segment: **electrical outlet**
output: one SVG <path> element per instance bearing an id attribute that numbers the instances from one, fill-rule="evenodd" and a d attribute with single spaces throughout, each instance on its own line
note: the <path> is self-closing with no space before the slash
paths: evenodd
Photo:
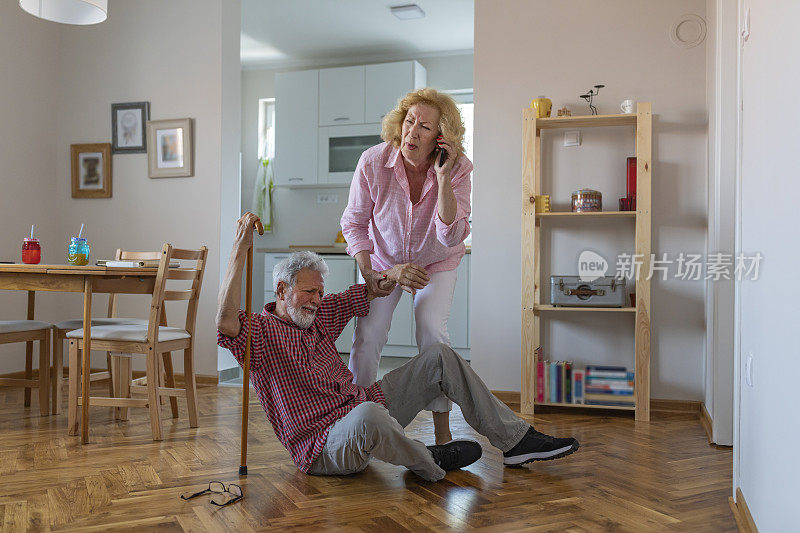
<path id="1" fill-rule="evenodd" d="M 334 204 L 338 203 L 338 194 L 317 194 L 317 204 Z"/>
<path id="2" fill-rule="evenodd" d="M 746 358 L 745 367 L 745 380 L 747 385 L 752 388 L 753 386 L 753 354 L 749 353 Z"/>
<path id="3" fill-rule="evenodd" d="M 580 130 L 573 130 L 564 132 L 564 147 L 571 146 L 581 146 L 581 134 Z"/>

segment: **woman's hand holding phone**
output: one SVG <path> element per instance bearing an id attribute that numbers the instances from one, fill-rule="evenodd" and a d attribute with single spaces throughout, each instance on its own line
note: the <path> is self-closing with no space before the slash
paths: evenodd
<path id="1" fill-rule="evenodd" d="M 440 183 L 445 179 L 450 179 L 450 173 L 454 164 L 454 157 L 450 156 L 453 154 L 453 147 L 440 135 L 437 139 L 438 149 L 434 166 L 437 176 L 437 178 Z"/>

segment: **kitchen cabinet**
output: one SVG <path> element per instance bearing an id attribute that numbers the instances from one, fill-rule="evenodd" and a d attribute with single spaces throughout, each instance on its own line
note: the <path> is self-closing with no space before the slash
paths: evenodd
<path id="1" fill-rule="evenodd" d="M 318 167 L 316 143 L 318 132 L 319 70 L 314 70 L 279 73 L 275 76 L 276 111 L 275 120 L 275 148 L 276 152 L 274 173 L 276 185 L 284 185 L 295 186 L 316 184 Z"/>
<path id="2" fill-rule="evenodd" d="M 457 279 L 450 315 L 448 322 L 448 330 L 450 338 L 450 345 L 457 350 L 470 348 L 469 327 L 470 277 L 470 270 L 471 254 L 466 254 L 463 258 L 457 269 Z"/>
<path id="3" fill-rule="evenodd" d="M 324 256 L 324 258 L 329 268 L 329 273 L 325 280 L 325 293 L 332 294 L 343 292 L 356 283 L 356 263 L 351 257 L 346 255 L 332 256 Z M 341 353 L 347 353 L 351 352 L 353 335 L 355 327 L 355 317 L 349 321 L 335 343 L 337 350 Z"/>
<path id="4" fill-rule="evenodd" d="M 277 263 L 291 255 L 288 253 L 284 253 L 280 254 L 266 254 L 264 264 L 264 303 L 275 302 L 275 295 L 273 283 L 273 277 L 272 275 L 274 267 Z"/>
<path id="5" fill-rule="evenodd" d="M 276 74 L 275 89 L 276 103 L 275 184 L 279 186 L 299 187 L 332 187 L 349 186 L 360 152 L 380 142 L 381 119 L 406 93 L 426 86 L 426 69 L 416 61 L 401 62 L 288 72 Z"/>
<path id="6" fill-rule="evenodd" d="M 364 123 L 365 79 L 365 65 L 358 66 L 322 69 L 319 72 L 319 126 L 332 126 Z"/>
<path id="7" fill-rule="evenodd" d="M 404 61 L 389 63 L 366 65 L 365 72 L 365 115 L 364 122 L 369 123 L 380 123 L 385 115 L 396 106 L 397 101 L 408 93 L 426 86 L 426 70 L 418 61 Z"/>
<path id="8" fill-rule="evenodd" d="M 393 315 L 387 342 L 389 346 L 409 347 L 407 355 L 412 356 L 416 354 L 415 322 L 413 310 L 413 299 L 410 293 L 403 292 Z"/>

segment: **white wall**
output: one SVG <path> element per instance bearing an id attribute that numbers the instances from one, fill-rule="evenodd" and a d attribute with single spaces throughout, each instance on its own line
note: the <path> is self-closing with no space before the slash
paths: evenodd
<path id="1" fill-rule="evenodd" d="M 17 123 L 3 122 L 3 136 L 20 127 L 28 129 L 24 110 L 30 110 L 43 139 L 30 145 L 44 145 L 35 155 L 17 143 L 16 152 L 30 159 L 41 157 L 45 162 L 20 171 L 44 182 L 30 192 L 43 194 L 46 212 L 54 227 L 45 246 L 45 262 L 64 263 L 67 240 L 85 223 L 93 259 L 112 257 L 117 246 L 133 250 L 158 250 L 164 241 L 185 248 L 210 247 L 197 321 L 196 373 L 216 376 L 217 362 L 215 315 L 220 259 L 220 204 L 221 174 L 235 172 L 239 159 L 230 162 L 234 149 L 238 153 L 239 76 L 238 61 L 227 77 L 233 79 L 233 122 L 223 119 L 223 113 L 231 113 L 231 107 L 223 108 L 222 38 L 232 39 L 238 51 L 239 0 L 109 1 L 109 19 L 102 24 L 86 27 L 62 25 L 47 22 L 27 23 L 15 37 L 22 41 L 27 31 L 40 31 L 50 37 L 50 47 L 34 44 L 33 56 L 24 55 L 37 69 L 20 68 L 30 83 L 21 94 Z M 111 137 L 110 107 L 113 102 L 150 101 L 151 119 L 194 118 L 195 173 L 192 178 L 148 179 L 146 154 L 122 154 L 113 156 L 113 197 L 109 199 L 72 199 L 70 189 L 70 143 L 109 142 Z M 50 322 L 80 316 L 82 297 L 76 294 L 49 294 L 38 316 Z M 150 298 L 126 296 L 121 304 L 120 314 L 146 316 Z M 17 193 L 18 213 L 12 217 L 3 212 L 3 219 L 16 221 L 36 203 L 18 201 L 25 196 Z M 175 302 L 169 315 L 170 323 L 182 323 L 184 305 Z M 92 314 L 103 317 L 106 311 L 106 297 L 96 296 Z M 233 9 L 236 31 L 222 29 L 223 14 Z M 16 5 L 2 8 L 14 19 L 22 18 Z M 176 371 L 182 371 L 182 361 L 176 359 Z M 223 166 L 222 149 L 228 159 Z M 20 233 L 27 220 L 14 233 Z"/>
<path id="2" fill-rule="evenodd" d="M 56 102 L 54 88 L 57 83 L 58 57 L 52 52 L 58 49 L 58 34 L 52 31 L 51 24 L 33 17 L 22 11 L 16 2 L 1 2 L 0 7 L 0 70 L 3 74 L 0 83 L 0 99 L 3 103 L 3 118 L 0 122 L 0 161 L 4 162 L 0 175 L 0 260 L 21 262 L 20 252 L 23 237 L 29 236 L 31 224 L 36 224 L 36 234 L 42 244 L 42 260 L 47 261 L 59 256 L 64 243 L 58 237 L 58 218 L 52 214 L 57 204 L 51 192 L 54 181 L 55 151 Z M 0 320 L 26 319 L 27 296 L 22 292 L 0 291 Z M 0 373 L 16 372 L 25 369 L 25 347 L 21 344 L 0 346 Z M 47 306 L 53 297 L 39 293 L 37 297 L 37 310 Z M 40 312 L 36 312 L 36 319 L 45 316 Z"/>
<path id="3" fill-rule="evenodd" d="M 786 56 L 800 48 L 796 22 L 800 17 L 800 3 L 775 0 L 742 3 L 751 9 L 751 36 L 742 49 L 742 91 L 743 97 L 741 195 L 741 250 L 745 253 L 761 252 L 764 258 L 758 281 L 743 281 L 740 286 L 740 393 L 737 453 L 738 459 L 738 481 L 758 529 L 763 532 L 797 530 L 796 502 L 800 489 L 800 463 L 794 446 L 800 438 L 796 403 L 798 347 L 796 335 L 800 322 L 797 303 L 797 289 L 792 287 L 800 260 L 794 223 L 796 217 L 800 185 L 797 179 L 797 152 L 800 145 L 800 111 L 792 102 L 792 90 L 800 84 L 800 67 Z M 748 353 L 753 355 L 753 387 L 745 384 L 744 371 Z"/>
<path id="4" fill-rule="evenodd" d="M 0 160 L 3 166 L 0 175 L 0 260 L 20 262 L 22 239 L 29 235 L 31 224 L 36 224 L 36 233 L 42 244 L 43 261 L 49 261 L 61 256 L 64 243 L 60 237 L 58 219 L 53 213 L 57 203 L 51 191 L 57 179 L 69 177 L 66 173 L 58 178 L 54 175 L 56 111 L 55 90 L 57 83 L 57 64 L 58 34 L 52 30 L 52 24 L 37 19 L 22 11 L 16 2 L 1 2 L 0 7 L 0 81 L 0 99 L 3 103 L 3 116 L 0 122 Z M 24 292 L 0 291 L 0 320 L 26 319 L 27 298 Z M 0 374 L 24 370 L 24 345 L 16 344 L 0 346 Z M 51 295 L 39 293 L 37 297 L 38 308 L 46 307 L 52 299 Z M 36 318 L 45 316 L 37 311 Z"/>
<path id="5" fill-rule="evenodd" d="M 612 0 L 601 3 L 585 0 L 550 1 L 509 0 L 502 2 L 476 2 L 475 65 L 475 158 L 472 277 L 472 363 L 493 390 L 520 390 L 520 287 L 520 217 L 522 109 L 536 96 L 545 94 L 556 104 L 569 103 L 575 115 L 588 110 L 578 96 L 600 82 L 606 85 L 596 102 L 600 113 L 616 113 L 621 99 L 628 97 L 653 103 L 653 251 L 674 259 L 679 251 L 702 253 L 705 247 L 706 221 L 705 182 L 706 178 L 705 45 L 683 50 L 670 44 L 669 27 L 683 13 L 705 14 L 703 0 L 652 1 Z M 702 400 L 704 388 L 704 283 L 670 279 L 652 282 L 651 379 L 652 397 Z M 551 136 L 544 146 L 543 184 L 550 185 L 554 174 L 563 180 L 551 193 L 555 206 L 566 209 L 570 191 L 587 186 L 603 191 L 606 209 L 613 209 L 624 192 L 625 158 L 634 151 L 632 131 L 622 129 L 584 130 L 583 147 L 566 149 Z M 546 354 L 555 359 L 633 365 L 633 316 L 610 314 L 591 316 L 575 313 L 543 328 Z M 586 246 L 612 258 L 620 248 L 632 250 L 633 230 L 629 221 L 611 221 L 591 227 L 559 224 L 551 239 L 553 273 L 575 274 L 577 255 Z"/>

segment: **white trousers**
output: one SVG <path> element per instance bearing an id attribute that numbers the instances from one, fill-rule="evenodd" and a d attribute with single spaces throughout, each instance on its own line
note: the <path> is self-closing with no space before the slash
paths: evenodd
<path id="1" fill-rule="evenodd" d="M 370 303 L 370 313 L 364 317 L 357 317 L 348 367 L 354 375 L 354 383 L 365 387 L 370 385 L 376 381 L 381 352 L 387 341 L 393 314 L 403 292 L 399 285 L 389 296 L 373 299 Z M 428 347 L 441 343 L 446 345 L 450 343 L 447 327 L 457 276 L 456 269 L 448 271 L 430 274 L 430 282 L 422 289 L 417 291 L 413 299 L 417 348 L 421 354 Z M 452 402 L 443 395 L 426 405 L 426 410 L 441 412 L 452 410 Z"/>

